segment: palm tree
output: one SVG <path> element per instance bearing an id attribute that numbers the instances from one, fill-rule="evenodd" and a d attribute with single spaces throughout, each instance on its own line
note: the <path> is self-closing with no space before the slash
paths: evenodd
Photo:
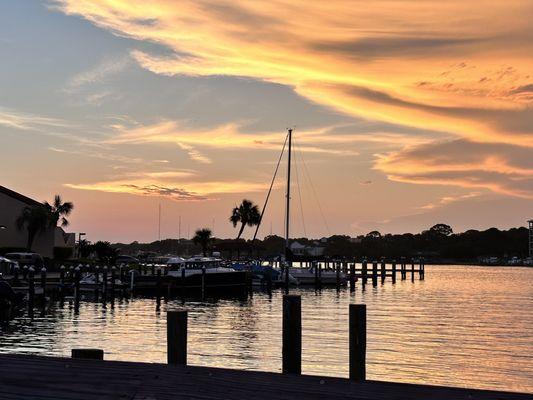
<path id="1" fill-rule="evenodd" d="M 240 205 L 232 210 L 232 214 L 230 218 L 230 222 L 232 223 L 235 228 L 241 222 L 241 226 L 236 240 L 240 239 L 246 225 L 251 227 L 257 225 L 261 222 L 261 215 L 258 206 L 252 203 L 252 201 L 244 199 Z"/>
<path id="2" fill-rule="evenodd" d="M 50 216 L 46 208 L 39 205 L 33 206 L 26 206 L 16 220 L 16 225 L 19 230 L 26 229 L 28 234 L 27 241 L 27 249 L 31 252 L 32 245 L 36 236 L 48 229 L 50 222 Z"/>
<path id="3" fill-rule="evenodd" d="M 47 201 L 43 203 L 50 215 L 49 220 L 50 226 L 53 227 L 57 226 L 58 222 L 61 221 L 61 227 L 65 227 L 68 226 L 69 222 L 66 218 L 72 211 L 74 207 L 73 202 L 65 202 L 63 203 L 60 195 L 55 195 L 53 204 L 49 204 Z"/>
<path id="4" fill-rule="evenodd" d="M 193 240 L 194 244 L 201 245 L 204 257 L 207 256 L 207 250 L 210 242 L 212 238 L 212 232 L 211 230 L 207 228 L 203 228 L 196 231 L 194 236 L 192 240 Z"/>

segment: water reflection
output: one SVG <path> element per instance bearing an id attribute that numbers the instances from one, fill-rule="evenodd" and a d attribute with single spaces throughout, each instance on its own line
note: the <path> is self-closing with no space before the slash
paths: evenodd
<path id="1" fill-rule="evenodd" d="M 524 391 L 533 392 L 533 269 L 446 266 L 442 267 L 427 267 L 426 281 L 399 281 L 393 286 L 389 280 L 375 288 L 369 285 L 364 292 L 358 283 L 356 291 L 327 289 L 317 292 L 313 290 L 299 290 L 302 296 L 303 350 L 302 368 L 304 373 L 344 376 L 348 373 L 347 333 L 348 303 L 365 302 L 368 310 L 368 356 L 367 376 L 371 379 Z M 271 297 L 258 292 L 248 300 L 188 301 L 162 299 L 157 309 L 155 299 L 117 297 L 109 303 L 82 301 L 78 307 L 71 301 L 52 303 L 43 315 L 36 309 L 33 319 L 25 315 L 13 321 L 0 337 L 0 351 L 69 356 L 72 347 L 93 347 L 105 349 L 107 359 L 166 362 L 166 309 L 189 309 L 189 363 L 243 369 L 281 371 L 281 291 L 274 291 Z"/>

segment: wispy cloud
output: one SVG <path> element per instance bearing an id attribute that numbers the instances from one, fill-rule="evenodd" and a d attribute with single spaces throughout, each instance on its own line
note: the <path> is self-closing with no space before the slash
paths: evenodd
<path id="1" fill-rule="evenodd" d="M 65 127 L 69 126 L 67 122 L 61 119 L 53 118 L 15 111 L 14 110 L 0 107 L 0 125 L 6 126 L 12 128 L 24 130 L 40 130 L 44 128 L 48 128 Z"/>
<path id="2" fill-rule="evenodd" d="M 449 196 L 445 196 L 441 198 L 436 201 L 426 204 L 420 207 L 421 210 L 433 210 L 437 208 L 442 207 L 454 203 L 467 200 L 481 196 L 481 192 L 473 192 L 461 195 Z"/>
<path id="3" fill-rule="evenodd" d="M 104 81 L 107 78 L 122 71 L 131 63 L 131 59 L 129 55 L 125 55 L 113 58 L 107 58 L 88 70 L 81 72 L 73 76 L 67 81 L 65 89 L 67 91 L 73 91 L 78 89 L 83 86 L 92 84 Z M 96 95 L 102 97 L 104 94 L 102 92 Z"/>

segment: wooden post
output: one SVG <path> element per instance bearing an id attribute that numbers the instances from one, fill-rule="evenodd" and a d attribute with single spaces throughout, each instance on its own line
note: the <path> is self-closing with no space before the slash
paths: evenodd
<path id="1" fill-rule="evenodd" d="M 63 297 L 64 295 L 65 274 L 65 266 L 61 264 L 60 271 L 59 284 L 59 288 L 60 296 Z"/>
<path id="2" fill-rule="evenodd" d="M 187 311 L 167 311 L 167 358 L 168 364 L 175 365 L 187 365 L 187 330 L 188 316 Z"/>
<path id="3" fill-rule="evenodd" d="M 414 282 L 415 266 L 415 262 L 413 258 L 411 261 L 411 281 Z"/>
<path id="4" fill-rule="evenodd" d="M 103 268 L 103 282 L 102 280 L 103 288 L 103 296 L 105 300 L 107 297 L 107 293 L 108 285 L 107 281 L 108 273 L 108 268 L 109 267 L 105 266 Z"/>
<path id="5" fill-rule="evenodd" d="M 313 262 L 313 266 L 314 278 L 315 289 L 318 289 L 319 285 L 318 270 L 319 262 Z"/>
<path id="6" fill-rule="evenodd" d="M 180 281 L 181 289 L 181 296 L 183 297 L 185 293 L 185 268 L 184 265 L 181 269 L 181 283 Z"/>
<path id="7" fill-rule="evenodd" d="M 71 357 L 77 359 L 82 359 L 103 360 L 104 358 L 104 351 L 101 349 L 72 349 L 71 352 Z"/>
<path id="8" fill-rule="evenodd" d="M 114 299 L 115 295 L 116 275 L 116 268 L 117 267 L 113 266 L 111 268 L 111 299 Z"/>
<path id="9" fill-rule="evenodd" d="M 99 275 L 100 271 L 100 267 L 97 265 L 95 268 L 95 294 L 98 298 L 99 288 L 99 279 L 100 279 Z"/>
<path id="10" fill-rule="evenodd" d="M 363 286 L 367 284 L 367 261 L 365 258 L 362 263 L 362 278 L 363 288 L 365 287 Z"/>
<path id="11" fill-rule="evenodd" d="M 364 381 L 366 378 L 366 304 L 350 304 L 349 309 L 349 376 L 351 380 L 360 381 Z"/>
<path id="12" fill-rule="evenodd" d="M 161 295 L 161 269 L 159 268 L 157 269 L 156 284 L 156 295 L 157 299 L 160 299 Z"/>
<path id="13" fill-rule="evenodd" d="M 44 268 L 43 266 L 40 272 L 41 272 L 41 284 L 40 282 L 41 287 L 43 290 L 43 299 L 45 296 L 46 283 L 47 271 L 45 267 Z"/>
<path id="14" fill-rule="evenodd" d="M 420 258 L 419 263 L 419 279 L 422 280 L 424 279 L 424 263 L 423 258 Z"/>
<path id="15" fill-rule="evenodd" d="M 269 266 L 266 270 L 266 282 L 267 294 L 270 296 L 272 293 L 272 271 L 273 273 L 272 267 Z"/>
<path id="16" fill-rule="evenodd" d="M 76 268 L 74 271 L 75 292 L 75 302 L 78 303 L 79 303 L 80 297 L 81 296 L 80 289 L 80 267 L 76 267 Z"/>
<path id="17" fill-rule="evenodd" d="M 133 269 L 131 270 L 130 271 L 130 292 L 132 295 L 134 290 L 135 276 L 134 278 L 135 270 Z"/>
<path id="18" fill-rule="evenodd" d="M 322 264 L 320 263 L 318 263 L 318 281 L 319 289 L 323 288 L 322 287 Z"/>
<path id="19" fill-rule="evenodd" d="M 396 260 L 393 260 L 392 263 L 392 283 L 395 284 L 396 282 Z"/>
<path id="20" fill-rule="evenodd" d="M 15 265 L 14 269 L 13 270 L 13 282 L 16 287 L 19 283 L 19 273 L 20 269 L 18 265 Z"/>
<path id="21" fill-rule="evenodd" d="M 402 258 L 401 267 L 401 280 L 405 280 L 406 278 L 406 267 L 405 258 Z"/>
<path id="22" fill-rule="evenodd" d="M 353 292 L 355 291 L 356 271 L 356 263 L 354 260 L 354 262 L 350 264 L 350 277 L 349 275 L 350 281 L 350 291 Z"/>
<path id="23" fill-rule="evenodd" d="M 377 262 L 375 261 L 373 261 L 372 266 L 372 283 L 373 287 L 376 287 L 377 285 Z"/>
<path id="24" fill-rule="evenodd" d="M 302 345 L 301 336 L 302 332 L 301 317 L 301 296 L 297 295 L 283 295 L 283 314 L 282 329 L 283 333 L 282 348 L 282 372 L 286 373 L 301 374 L 301 351 Z"/>
<path id="25" fill-rule="evenodd" d="M 28 270 L 28 304 L 30 308 L 33 308 L 34 298 L 35 294 L 34 279 L 34 270 L 31 266 Z"/>
<path id="26" fill-rule="evenodd" d="M 341 267 L 340 262 L 339 262 L 334 263 L 334 264 L 336 268 L 336 288 L 338 292 L 340 289 L 340 277 Z"/>
<path id="27" fill-rule="evenodd" d="M 386 276 L 386 264 L 385 259 L 382 259 L 381 264 L 381 283 L 383 284 L 385 282 Z"/>
<path id="28" fill-rule="evenodd" d="M 205 294 L 206 276 L 206 270 L 205 266 L 203 267 L 202 268 L 202 272 L 201 289 L 201 294 L 203 300 L 205 298 Z"/>

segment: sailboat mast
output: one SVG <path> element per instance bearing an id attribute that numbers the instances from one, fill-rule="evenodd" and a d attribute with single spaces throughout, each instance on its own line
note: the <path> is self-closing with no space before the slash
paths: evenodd
<path id="1" fill-rule="evenodd" d="M 286 201 L 286 221 L 285 244 L 285 250 L 286 260 L 288 261 L 290 251 L 289 250 L 289 245 L 290 223 L 290 197 L 291 163 L 291 158 L 292 136 L 292 129 L 288 129 L 288 155 L 287 178 Z"/>

